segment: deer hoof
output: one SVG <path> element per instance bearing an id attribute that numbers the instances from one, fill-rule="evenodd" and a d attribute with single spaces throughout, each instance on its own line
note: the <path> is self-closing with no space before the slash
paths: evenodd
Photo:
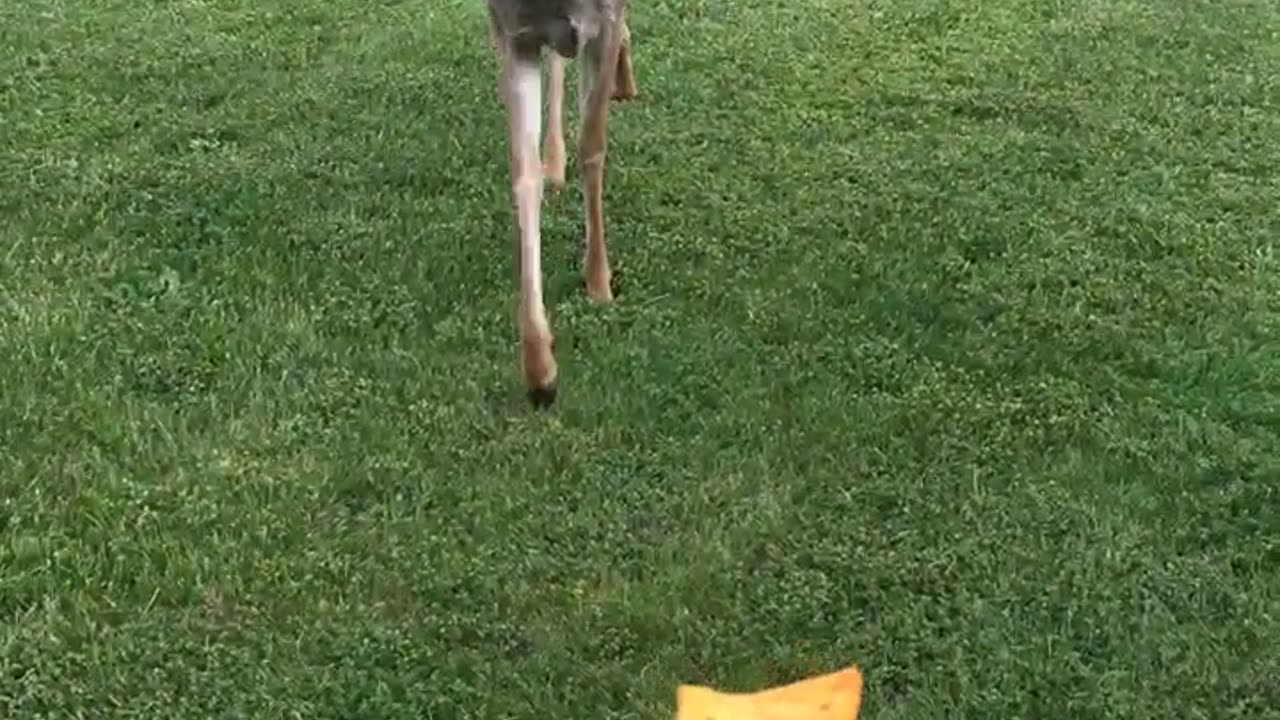
<path id="1" fill-rule="evenodd" d="M 550 408 L 555 402 L 557 395 L 557 386 L 554 382 L 544 387 L 533 387 L 526 392 L 530 402 L 535 409 L 540 410 L 545 410 Z"/>

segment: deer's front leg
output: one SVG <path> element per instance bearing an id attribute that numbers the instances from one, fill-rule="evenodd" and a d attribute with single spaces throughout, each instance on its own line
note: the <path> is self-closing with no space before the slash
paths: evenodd
<path id="1" fill-rule="evenodd" d="M 503 58 L 503 95 L 507 104 L 513 191 L 519 230 L 519 275 L 520 295 L 518 317 L 522 351 L 522 365 L 530 400 L 538 407 L 547 407 L 555 400 L 557 369 L 552 347 L 553 339 L 544 308 L 540 250 L 540 217 L 543 183 L 542 169 L 538 149 L 541 120 L 541 77 L 538 56 L 522 57 L 508 51 Z"/>

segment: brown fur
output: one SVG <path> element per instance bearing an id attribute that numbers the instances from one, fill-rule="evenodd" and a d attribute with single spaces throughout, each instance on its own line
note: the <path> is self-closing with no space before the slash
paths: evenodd
<path id="1" fill-rule="evenodd" d="M 541 292 L 540 249 L 540 218 L 543 181 L 549 179 L 554 189 L 564 186 L 566 159 L 563 123 L 565 57 L 577 56 L 582 64 L 579 93 L 582 127 L 577 150 L 583 176 L 586 243 L 584 267 L 588 297 L 597 302 L 612 302 L 611 274 L 606 245 L 603 193 L 610 99 L 627 99 L 636 95 L 630 52 L 630 35 L 625 18 L 628 0 L 489 0 L 492 38 L 502 65 L 500 88 L 508 115 L 512 185 L 520 238 L 520 293 L 519 326 L 526 386 L 535 404 L 544 405 L 554 401 L 557 375 L 552 336 Z M 543 47 L 551 48 L 549 67 L 549 109 L 545 141 L 539 158 L 536 136 L 528 125 L 541 108 L 530 108 L 529 89 L 520 85 L 541 62 Z"/>

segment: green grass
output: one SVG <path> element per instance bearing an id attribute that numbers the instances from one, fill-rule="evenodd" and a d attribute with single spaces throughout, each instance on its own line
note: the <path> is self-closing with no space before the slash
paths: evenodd
<path id="1" fill-rule="evenodd" d="M 1226 0 L 741 0 L 636 0 L 632 21 L 641 98 L 614 112 L 607 203 L 619 303 L 598 309 L 580 291 L 580 192 L 548 198 L 543 251 L 564 387 L 555 411 L 528 409 L 518 375 L 511 217 L 503 119 L 481 0 L 27 0 L 0 5 L 0 718 L 657 718 L 669 716 L 680 681 L 745 690 L 859 662 L 867 676 L 864 718 L 1280 718 L 1280 9 L 1273 3 Z"/>

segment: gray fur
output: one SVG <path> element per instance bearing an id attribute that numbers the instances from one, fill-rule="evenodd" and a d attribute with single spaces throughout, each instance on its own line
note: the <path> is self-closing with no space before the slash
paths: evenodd
<path id="1" fill-rule="evenodd" d="M 486 0 L 496 33 L 520 55 L 527 58 L 536 57 L 543 47 L 549 47 L 562 56 L 568 58 L 575 57 L 584 44 L 596 38 L 606 26 L 611 26 L 618 16 L 620 0 Z"/>

